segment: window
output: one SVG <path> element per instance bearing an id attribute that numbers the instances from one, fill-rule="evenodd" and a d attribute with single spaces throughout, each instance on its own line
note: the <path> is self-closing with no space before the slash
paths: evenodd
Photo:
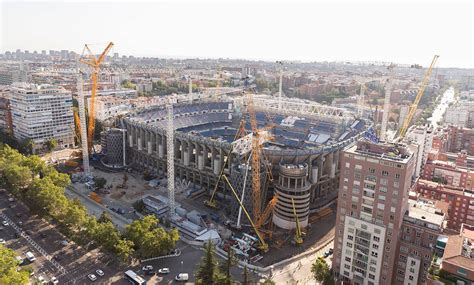
<path id="1" fill-rule="evenodd" d="M 375 275 L 371 274 L 369 274 L 369 278 L 371 279 L 375 279 Z"/>
<path id="2" fill-rule="evenodd" d="M 352 243 L 348 242 L 346 244 L 347 247 L 352 248 Z"/>
<path id="3" fill-rule="evenodd" d="M 385 177 L 389 175 L 388 171 L 382 170 L 381 174 L 383 174 L 381 175 Z"/>
<path id="4" fill-rule="evenodd" d="M 412 260 L 411 262 L 411 266 L 415 266 L 416 264 L 416 262 Z"/>
<path id="5" fill-rule="evenodd" d="M 374 243 L 375 242 L 379 242 L 380 240 L 380 238 L 376 236 L 373 236 Z"/>
<path id="6" fill-rule="evenodd" d="M 350 269 L 350 265 L 348 264 L 344 264 L 344 268 L 347 269 L 351 270 Z"/>
<path id="7" fill-rule="evenodd" d="M 369 173 L 373 173 L 371 174 L 375 173 L 375 168 L 369 168 Z"/>
<path id="8" fill-rule="evenodd" d="M 360 170 L 362 169 L 362 165 L 356 164 L 355 167 L 355 169 Z"/>
<path id="9" fill-rule="evenodd" d="M 394 182 L 394 187 L 397 188 L 399 188 L 399 182 L 397 181 Z"/>
<path id="10" fill-rule="evenodd" d="M 377 258 L 378 257 L 378 253 L 373 251 L 372 250 L 371 255 L 372 257 L 376 257 Z"/>
<path id="11" fill-rule="evenodd" d="M 349 257 L 345 257 L 345 261 L 347 262 L 351 262 L 351 258 Z"/>
<path id="12" fill-rule="evenodd" d="M 357 179 L 361 179 L 361 174 L 357 172 L 354 173 L 354 178 Z"/>
<path id="13" fill-rule="evenodd" d="M 387 193 L 387 188 L 382 186 L 380 186 L 379 189 L 379 191 L 383 193 Z"/>
<path id="14" fill-rule="evenodd" d="M 399 179 L 400 178 L 400 174 L 398 173 L 395 174 L 395 179 Z"/>
<path id="15" fill-rule="evenodd" d="M 383 185 L 387 185 L 388 183 L 388 179 L 382 178 L 380 180 L 380 184 Z"/>
<path id="16" fill-rule="evenodd" d="M 348 240 L 352 240 L 351 241 L 353 240 L 353 236 L 351 235 L 349 235 L 347 236 Z"/>
<path id="17" fill-rule="evenodd" d="M 415 273 L 415 269 L 412 267 L 408 270 L 412 273 Z"/>
<path id="18" fill-rule="evenodd" d="M 378 198 L 379 200 L 383 201 L 387 200 L 386 199 L 385 195 L 379 195 Z"/>
<path id="19" fill-rule="evenodd" d="M 409 280 L 412 281 L 414 280 L 414 277 L 411 275 L 409 275 Z"/>
<path id="20" fill-rule="evenodd" d="M 374 249 L 378 250 L 379 246 L 377 244 L 373 244 L 372 247 Z"/>
<path id="21" fill-rule="evenodd" d="M 346 168 L 350 168 L 350 163 L 348 162 L 346 162 L 345 165 Z"/>

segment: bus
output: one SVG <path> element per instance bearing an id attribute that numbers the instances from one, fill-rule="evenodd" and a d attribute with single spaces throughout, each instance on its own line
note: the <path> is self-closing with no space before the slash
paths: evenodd
<path id="1" fill-rule="evenodd" d="M 134 271 L 130 270 L 127 270 L 124 274 L 126 279 L 132 284 L 137 285 L 145 285 L 147 284 L 146 280 L 144 280 L 141 276 L 137 275 Z"/>

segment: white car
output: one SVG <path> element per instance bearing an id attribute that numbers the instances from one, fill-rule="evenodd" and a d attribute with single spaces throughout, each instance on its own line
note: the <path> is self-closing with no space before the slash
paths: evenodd
<path id="1" fill-rule="evenodd" d="M 188 281 L 189 279 L 189 274 L 187 273 L 179 273 L 175 278 L 176 281 Z"/>
<path id="2" fill-rule="evenodd" d="M 59 284 L 59 282 L 57 278 L 56 277 L 52 277 L 50 281 L 50 283 L 55 284 L 53 285 Z"/>
<path id="3" fill-rule="evenodd" d="M 96 271 L 97 275 L 102 277 L 103 275 L 104 277 L 104 273 L 101 269 L 97 269 Z"/>
<path id="4" fill-rule="evenodd" d="M 40 275 L 40 277 L 39 275 L 37 279 L 39 284 L 44 284 L 45 282 L 44 277 Z"/>
<path id="5" fill-rule="evenodd" d="M 4 220 L 2 223 L 4 226 L 9 226 L 9 223 L 8 222 Z"/>
<path id="6" fill-rule="evenodd" d="M 0 244 L 4 244 L 7 242 L 3 239 L 0 239 Z"/>
<path id="7" fill-rule="evenodd" d="M 162 268 L 158 270 L 158 273 L 161 274 L 168 274 L 170 273 L 170 269 L 168 268 Z"/>
<path id="8" fill-rule="evenodd" d="M 149 271 L 153 270 L 153 266 L 151 265 L 147 265 L 141 268 L 143 269 L 141 270 L 145 271 Z"/>
<path id="9" fill-rule="evenodd" d="M 93 274 L 88 274 L 87 277 L 92 281 L 96 281 L 97 279 L 97 277 Z"/>

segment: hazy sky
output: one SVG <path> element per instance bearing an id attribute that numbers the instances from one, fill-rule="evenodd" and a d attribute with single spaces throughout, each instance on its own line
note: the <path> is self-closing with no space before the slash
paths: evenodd
<path id="1" fill-rule="evenodd" d="M 109 40 L 115 43 L 114 52 L 139 56 L 220 57 L 274 60 L 276 59 L 312 61 L 333 60 L 371 60 L 390 61 L 428 65 L 434 53 L 441 55 L 439 66 L 474 67 L 473 21 L 474 6 L 472 1 L 416 1 L 314 1 L 215 1 L 211 2 L 195 1 L 152 2 L 106 1 L 102 3 L 61 1 L 50 2 L 22 1 L 0 1 L 0 51 L 13 51 L 18 48 L 31 50 L 68 49 L 81 53 L 84 43 L 98 43 L 92 47 L 99 52 Z"/>

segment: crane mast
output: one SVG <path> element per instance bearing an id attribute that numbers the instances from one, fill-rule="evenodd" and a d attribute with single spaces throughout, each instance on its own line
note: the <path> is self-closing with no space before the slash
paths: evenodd
<path id="1" fill-rule="evenodd" d="M 419 103 L 422 97 L 427 86 L 433 69 L 439 57 L 439 55 L 434 55 L 434 56 L 430 65 L 430 66 L 426 72 L 421 85 L 415 98 L 414 102 L 410 105 L 408 113 L 404 121 L 399 133 L 399 139 L 403 139 L 417 109 Z"/>
<path id="2" fill-rule="evenodd" d="M 391 63 L 388 67 L 389 72 L 389 76 L 386 83 L 385 90 L 384 105 L 381 128 L 380 137 L 381 141 L 386 139 L 386 135 L 388 120 L 390 109 L 390 100 L 393 82 L 393 71 L 396 65 L 392 64 Z"/>
<path id="3" fill-rule="evenodd" d="M 174 166 L 174 130 L 173 121 L 174 117 L 173 112 L 173 103 L 170 99 L 166 106 L 167 112 L 167 130 L 166 134 L 167 152 L 167 182 L 169 205 L 169 214 L 171 218 L 175 213 L 175 203 Z"/>

